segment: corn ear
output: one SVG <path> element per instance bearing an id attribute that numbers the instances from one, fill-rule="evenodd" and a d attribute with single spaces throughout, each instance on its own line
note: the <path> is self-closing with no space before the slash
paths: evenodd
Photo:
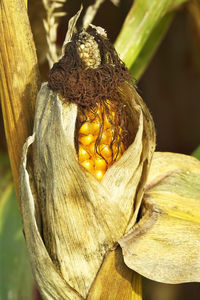
<path id="1" fill-rule="evenodd" d="M 21 194 L 25 234 L 36 279 L 43 295 L 46 296 L 45 275 L 54 272 L 63 284 L 63 279 L 84 298 L 86 297 L 106 254 L 126 231 L 129 224 L 135 224 L 136 214 L 133 209 L 134 205 L 138 211 L 143 193 L 143 188 L 154 147 L 154 131 L 148 131 L 147 127 L 152 126 L 151 118 L 133 87 L 125 83 L 121 91 L 130 107 L 132 119 L 137 130 L 136 136 L 134 141 L 125 152 L 122 157 L 109 168 L 100 183 L 90 172 L 83 170 L 79 164 L 74 144 L 75 124 L 77 116 L 77 104 L 62 103 L 57 93 L 51 91 L 44 83 L 37 98 L 37 104 L 33 137 L 29 138 L 24 148 L 21 172 Z M 40 236 L 40 213 L 43 217 L 43 237 L 45 241 L 45 247 Z M 33 229 L 37 232 L 37 239 L 32 243 Z M 28 158 L 32 152 L 34 167 Z M 49 276 L 49 280 L 54 287 L 54 277 Z M 41 262 L 48 261 L 45 265 L 45 271 Z M 137 190 L 140 182 L 141 189 Z M 32 215 L 31 221 L 28 214 Z"/>
<path id="2" fill-rule="evenodd" d="M 143 195 L 143 191 L 155 146 L 155 138 L 154 125 L 150 113 L 133 87 L 123 78 L 128 78 L 126 69 L 117 57 L 116 53 L 108 43 L 103 29 L 92 27 L 93 36 L 83 31 L 79 36 L 75 36 L 73 42 L 69 44 L 80 10 L 69 24 L 69 29 L 66 37 L 64 59 L 59 61 L 51 71 L 48 84 L 44 82 L 38 94 L 37 100 L 33 135 L 28 138 L 24 146 L 21 168 L 21 195 L 24 230 L 34 274 L 42 295 L 46 299 L 85 299 L 93 294 L 91 287 L 96 290 L 94 282 L 101 273 L 100 269 L 110 261 L 114 274 L 118 273 L 113 260 L 114 250 L 118 241 L 135 223 Z M 105 70 L 111 70 L 115 76 L 122 76 L 120 80 L 116 77 L 112 84 L 107 87 L 107 95 L 116 96 L 110 93 L 110 88 L 117 94 L 116 99 L 122 103 L 120 107 L 127 107 L 130 123 L 134 125 L 132 142 L 119 160 L 109 167 L 100 182 L 93 175 L 80 165 L 77 150 L 77 124 L 79 109 L 77 102 L 74 103 L 74 97 L 81 97 L 78 88 L 82 88 L 84 80 L 82 76 L 82 83 L 74 87 L 68 86 L 63 90 L 73 96 L 69 99 L 55 88 L 73 76 L 77 78 L 77 72 L 84 73 L 101 72 L 102 68 L 98 68 L 100 63 Z M 74 68 L 70 69 L 67 61 L 80 65 L 75 74 L 70 73 L 62 79 L 63 74 L 60 70 L 74 72 Z M 132 281 L 133 272 L 122 263 L 122 257 L 118 255 L 118 262 Z M 127 283 L 117 274 L 122 286 L 127 286 L 126 292 L 133 297 L 132 284 Z M 101 47 L 107 47 L 102 57 L 94 36 L 99 42 Z M 106 260 L 106 255 L 110 250 L 112 254 L 107 256 L 112 260 Z M 90 87 L 89 93 L 99 94 Z M 108 65 L 110 58 L 115 64 Z M 82 48 L 88 47 L 86 52 L 82 52 Z M 120 75 L 115 71 L 118 65 Z M 85 95 L 82 101 L 89 99 Z M 141 286 L 140 277 L 137 285 Z M 89 38 L 89 42 L 81 43 Z M 59 63 L 64 65 L 59 69 Z M 68 84 L 74 84 L 71 79 Z M 70 47 L 77 47 L 72 51 Z M 116 89 L 112 89 L 115 82 Z M 117 298 L 121 299 L 120 292 Z M 84 63 L 81 60 L 84 55 Z M 91 59 L 86 58 L 93 55 Z"/>

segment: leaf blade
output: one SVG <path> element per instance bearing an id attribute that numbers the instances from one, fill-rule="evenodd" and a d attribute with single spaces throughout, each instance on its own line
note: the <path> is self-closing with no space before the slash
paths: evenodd
<path id="1" fill-rule="evenodd" d="M 143 201 L 143 216 L 135 228 L 125 237 L 120 240 L 120 244 L 123 249 L 124 258 L 127 265 L 144 276 L 153 280 L 166 283 L 179 283 L 195 281 L 200 281 L 200 202 L 200 188 L 198 183 L 200 182 L 200 162 L 193 157 L 179 154 L 167 153 L 155 153 L 150 171 Z"/>
<path id="2" fill-rule="evenodd" d="M 126 64 L 129 69 L 136 63 L 138 69 L 137 63 L 138 64 L 137 60 L 141 61 L 140 54 L 144 48 L 148 46 L 148 52 L 146 60 L 144 60 L 143 65 L 140 62 L 141 71 L 137 71 L 138 76 L 133 73 L 137 80 L 145 68 L 153 54 L 157 48 L 170 23 L 170 17 L 168 21 L 168 25 L 162 23 L 164 18 L 165 20 L 165 15 L 173 11 L 180 5 L 187 0 L 176 0 L 172 1 L 168 0 L 163 1 L 153 0 L 154 1 L 144 0 L 145 1 L 135 0 L 130 10 L 115 43 L 115 47 L 121 58 Z M 157 38 L 154 45 L 151 42 L 151 36 L 155 31 Z M 162 31 L 158 34 L 160 29 Z M 151 46 L 153 48 L 150 50 Z"/>

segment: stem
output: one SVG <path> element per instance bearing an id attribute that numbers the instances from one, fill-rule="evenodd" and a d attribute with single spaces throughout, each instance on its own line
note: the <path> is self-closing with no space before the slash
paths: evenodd
<path id="1" fill-rule="evenodd" d="M 127 16 L 123 26 L 121 30 L 115 43 L 115 47 L 120 57 L 126 64 L 128 68 L 132 68 L 131 67 L 138 57 L 145 44 L 150 36 L 152 32 L 156 27 L 164 16 L 169 12 L 175 10 L 178 6 L 187 0 L 165 0 L 161 1 L 157 0 L 135 0 Z"/>
<path id="2" fill-rule="evenodd" d="M 8 149 L 15 186 L 18 195 L 19 168 L 21 159 L 22 148 L 26 138 L 32 133 L 34 110 L 35 101 L 38 89 L 39 76 L 36 53 L 25 4 L 25 0 L 2 0 L 0 3 L 0 18 L 2 21 L 0 24 L 0 34 L 1 38 L 0 49 L 0 71 L 1 75 L 0 82 L 0 94 L 4 123 Z"/>

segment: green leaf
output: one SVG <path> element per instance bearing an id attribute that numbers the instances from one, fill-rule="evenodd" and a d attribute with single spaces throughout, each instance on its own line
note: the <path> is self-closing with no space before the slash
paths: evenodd
<path id="1" fill-rule="evenodd" d="M 137 80 L 141 77 L 147 67 L 153 56 L 163 39 L 171 24 L 173 20 L 174 14 L 174 12 L 170 12 L 163 17 L 160 22 L 155 28 L 148 39 L 145 44 L 134 63 L 132 65 L 130 70 L 133 77 Z"/>
<path id="2" fill-rule="evenodd" d="M 200 160 L 200 145 L 193 151 L 192 156 L 193 156 Z"/>
<path id="3" fill-rule="evenodd" d="M 6 156 L 0 155 L 0 179 L 1 177 L 0 186 L 0 271 L 0 299 L 19 300 L 27 300 L 32 299 L 33 289 L 33 280 L 30 265 L 27 256 L 27 252 L 24 237 L 22 231 L 22 226 L 17 204 L 17 201 L 13 185 L 8 159 Z"/>
<path id="4" fill-rule="evenodd" d="M 147 65 L 149 61 L 156 49 L 164 34 L 170 25 L 173 13 L 169 13 L 175 10 L 178 6 L 187 0 L 162 0 L 164 1 L 156 0 L 135 0 L 132 7 L 129 12 L 121 31 L 116 41 L 115 46 L 116 49 L 121 58 L 126 64 L 128 68 L 131 68 L 138 58 L 139 60 L 136 65 L 137 69 L 135 73 L 135 76 L 139 77 Z M 146 57 L 142 61 L 140 55 L 142 51 L 146 51 L 142 53 L 142 57 Z M 165 18 L 166 14 L 168 16 Z"/>

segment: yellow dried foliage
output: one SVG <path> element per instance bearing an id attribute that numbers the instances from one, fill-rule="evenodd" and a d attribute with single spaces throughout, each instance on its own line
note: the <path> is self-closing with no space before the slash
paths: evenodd
<path id="1" fill-rule="evenodd" d="M 22 148 L 26 138 L 29 136 L 32 131 L 34 112 L 34 106 L 36 97 L 38 90 L 38 81 L 39 76 L 35 48 L 29 23 L 28 17 L 24 0 L 11 1 L 3 0 L 0 3 L 0 34 L 1 38 L 0 49 L 0 71 L 1 75 L 0 86 L 0 95 L 4 121 L 7 143 L 16 190 L 18 191 L 18 185 L 20 158 L 22 153 Z"/>
<path id="2" fill-rule="evenodd" d="M 155 152 L 145 190 L 143 202 L 143 216 L 139 222 L 128 235 L 120 240 L 120 244 L 123 250 L 124 258 L 127 265 L 144 276 L 153 280 L 166 283 L 180 283 L 185 282 L 200 281 L 200 180 L 200 161 L 192 157 L 184 155 L 171 153 L 163 153 Z"/>

